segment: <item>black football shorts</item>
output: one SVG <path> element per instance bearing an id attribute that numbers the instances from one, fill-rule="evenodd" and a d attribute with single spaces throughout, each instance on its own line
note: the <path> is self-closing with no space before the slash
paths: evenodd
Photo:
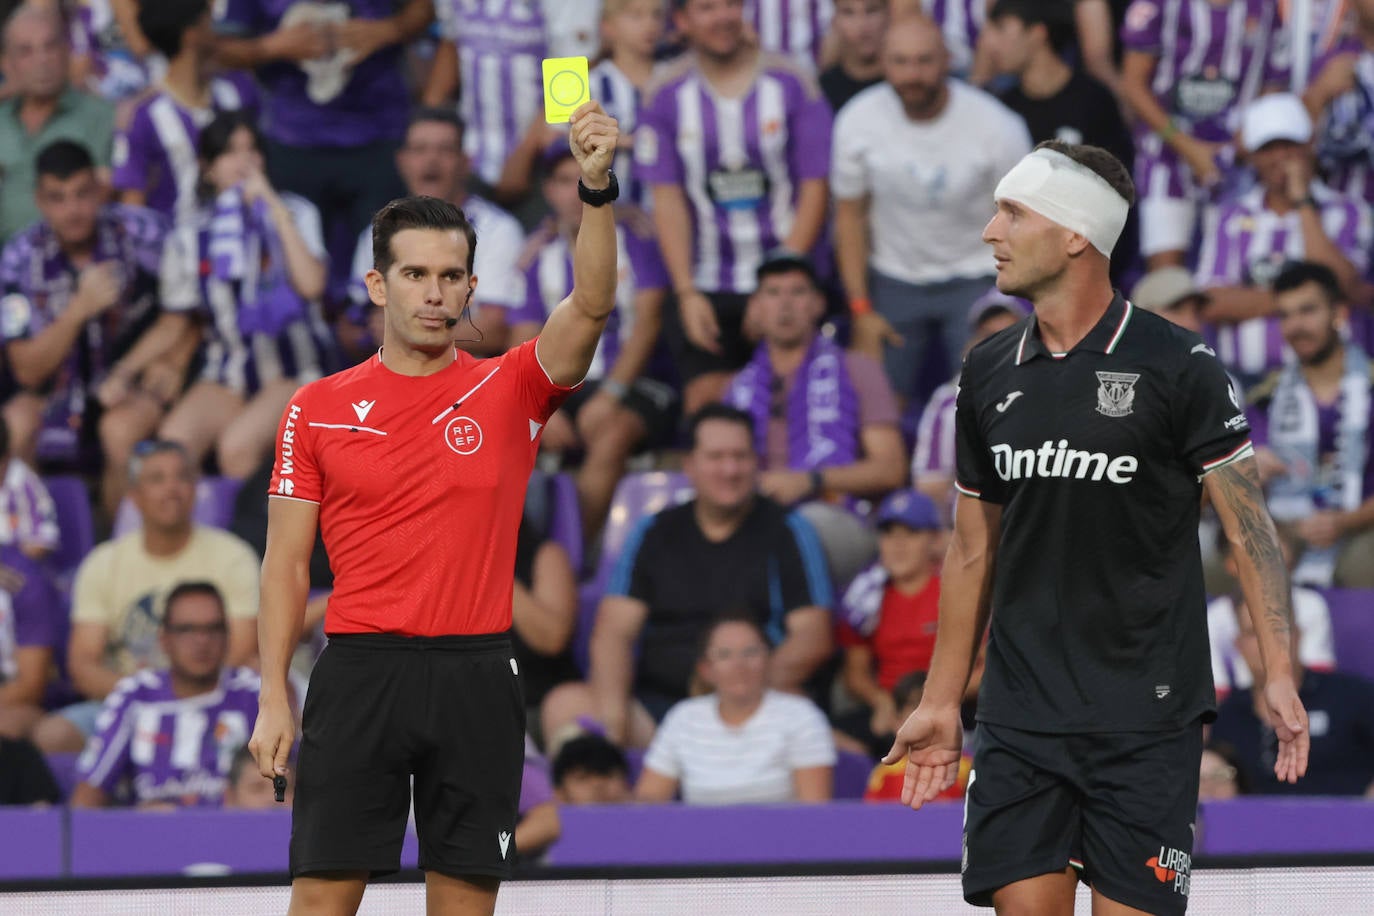
<path id="1" fill-rule="evenodd" d="M 517 671 L 507 634 L 483 636 L 407 637 L 383 634 L 332 636 L 312 674 L 304 707 L 290 847 L 290 869 L 293 877 L 323 872 L 364 871 L 374 876 L 398 871 L 413 786 L 420 867 L 454 877 L 479 876 L 506 878 L 516 853 L 514 842 L 524 756 L 525 710 Z"/>
<path id="2" fill-rule="evenodd" d="M 1017 881 L 1074 867 L 1083 881 L 1113 901 L 1155 914 L 1183 914 L 1187 907 L 1199 785 L 1202 727 L 1200 720 L 1178 731 L 1049 735 L 980 722 L 966 796 L 962 871 L 964 898 L 972 904 L 990 907 L 995 890 Z"/>

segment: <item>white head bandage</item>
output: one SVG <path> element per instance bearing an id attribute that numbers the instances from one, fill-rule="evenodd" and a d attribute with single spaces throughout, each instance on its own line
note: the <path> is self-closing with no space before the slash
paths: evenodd
<path id="1" fill-rule="evenodd" d="M 995 190 L 994 199 L 1015 201 L 1044 216 L 1053 222 L 1087 238 L 1094 248 L 1109 258 L 1125 224 L 1129 207 L 1127 201 L 1093 170 L 1056 151 L 1038 148 L 1026 156 L 1003 177 Z"/>

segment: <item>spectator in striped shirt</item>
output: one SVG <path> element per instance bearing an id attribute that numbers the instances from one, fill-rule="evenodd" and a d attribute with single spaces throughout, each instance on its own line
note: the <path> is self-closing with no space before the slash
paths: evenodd
<path id="1" fill-rule="evenodd" d="M 802 70 L 814 75 L 825 56 L 827 35 L 835 12 L 835 0 L 746 0 L 745 11 L 746 19 L 759 45 L 764 51 L 788 57 Z"/>
<path id="2" fill-rule="evenodd" d="M 41 477 L 25 462 L 11 452 L 8 425 L 0 417 L 0 464 L 4 465 L 0 477 L 0 545 L 15 547 L 29 559 L 42 560 L 58 547 L 60 537 L 55 505 Z"/>
<path id="3" fill-rule="evenodd" d="M 777 248 L 796 254 L 810 254 L 820 241 L 827 211 L 831 114 L 812 78 L 785 59 L 763 52 L 747 40 L 742 0 L 675 0 L 675 24 L 689 42 L 690 52 L 662 72 L 649 89 L 636 136 L 635 156 L 641 179 L 652 185 L 654 220 L 676 301 L 666 316 L 665 334 L 684 385 L 684 409 L 690 413 L 721 396 L 729 372 L 744 366 L 753 349 L 743 330 L 743 316 L 758 265 Z"/>
<path id="4" fill-rule="evenodd" d="M 118 131 L 114 145 L 112 182 L 122 203 L 149 207 L 179 223 L 192 221 L 197 207 L 197 190 L 200 173 L 197 152 L 200 131 L 219 113 L 235 110 L 257 111 L 257 92 L 247 73 L 213 74 L 213 37 L 208 0 L 144 0 L 137 11 L 142 32 L 169 63 L 157 89 L 137 102 L 127 125 Z"/>
<path id="5" fill-rule="evenodd" d="M 222 594 L 209 582 L 187 582 L 176 587 L 168 596 L 158 638 L 169 664 L 163 669 L 143 671 L 120 680 L 106 700 L 97 723 L 97 730 L 77 763 L 81 778 L 70 799 L 72 807 L 101 807 L 125 800 L 139 807 L 167 809 L 183 806 L 221 807 L 234 758 L 247 743 L 252 721 L 256 715 L 259 678 L 252 669 L 227 667 L 228 627 Z"/>
<path id="6" fill-rule="evenodd" d="M 16 455 L 66 466 L 99 467 L 103 457 L 102 505 L 111 519 L 125 491 L 125 469 L 135 444 L 150 434 L 178 393 L 198 337 L 189 316 L 197 303 L 195 276 L 178 269 L 176 245 L 171 243 L 165 219 L 148 209 L 106 204 L 90 151 L 74 141 L 58 140 L 43 149 L 37 158 L 38 200 L 44 219 L 13 238 L 0 255 L 0 331 L 13 375 L 24 389 L 4 406 Z"/>
<path id="7" fill-rule="evenodd" d="M 671 436 L 677 395 L 670 387 L 645 375 L 661 326 L 661 306 L 667 282 L 657 248 L 641 221 L 621 219 L 617 224 L 619 280 L 616 291 L 617 307 L 608 320 L 584 383 L 547 422 L 540 448 L 567 458 L 579 451 L 583 456 L 576 476 L 584 533 L 589 542 L 599 533 L 629 456 L 642 445 L 664 443 Z M 577 192 L 580 171 L 566 141 L 560 141 L 546 154 L 545 198 L 553 212 L 550 221 L 531 237 L 522 258 L 526 294 L 524 305 L 511 313 L 513 347 L 538 335 L 550 313 L 573 287 L 573 255 L 584 209 Z"/>
<path id="8" fill-rule="evenodd" d="M 957 373 L 953 379 L 936 389 L 922 411 L 917 429 L 917 436 L 911 468 L 911 478 L 916 489 L 934 501 L 945 523 L 950 525 L 956 494 L 954 488 L 955 456 L 955 434 L 954 415 L 960 377 Z M 969 311 L 970 336 L 964 351 L 965 355 L 978 343 L 998 332 L 1019 322 L 1029 312 L 1023 301 L 1003 294 L 995 286 L 974 302 Z"/>
<path id="9" fill-rule="evenodd" d="M 1314 78 L 1304 93 L 1304 102 L 1312 116 L 1320 125 L 1317 148 L 1324 178 L 1334 189 L 1358 197 L 1374 206 L 1374 0 L 1358 0 L 1353 5 L 1355 24 L 1354 34 L 1345 37 L 1314 62 Z"/>
<path id="10" fill-rule="evenodd" d="M 1288 94 L 1272 94 L 1256 100 L 1245 108 L 1240 134 L 1259 184 L 1238 198 L 1208 211 L 1197 269 L 1197 281 L 1207 289 L 1210 300 L 1203 318 L 1215 328 L 1215 347 L 1219 359 L 1247 385 L 1284 363 L 1284 345 L 1271 284 L 1287 261 L 1298 259 L 1316 262 L 1332 270 L 1346 296 L 1358 290 L 1368 265 L 1374 234 L 1370 208 L 1362 201 L 1333 191 L 1315 177 L 1316 164 L 1311 142 L 1314 128 L 1299 98 Z"/>
<path id="11" fill-rule="evenodd" d="M 706 631 L 696 675 L 713 692 L 682 701 L 669 711 L 645 756 L 644 767 L 634 793 L 641 802 L 670 802 L 679 794 L 686 804 L 717 805 L 829 801 L 833 792 L 833 769 L 837 755 L 830 727 L 822 712 L 808 698 L 768 689 L 769 643 L 753 615 L 723 617 Z"/>
<path id="12" fill-rule="evenodd" d="M 478 179 L 490 187 L 498 184 L 505 163 L 533 123 L 543 121 L 541 59 L 579 55 L 593 57 L 597 43 L 597 3 L 566 0 L 432 0 L 443 39 L 436 53 L 422 96 L 425 106 L 443 107 L 458 90 L 459 114 L 467 127 L 464 145 Z M 552 139 L 546 136 L 535 143 L 533 150 L 542 151 Z"/>
<path id="13" fill-rule="evenodd" d="M 63 603 L 44 569 L 11 545 L 0 546 L 0 737 L 27 738 L 44 714 L 44 698 L 56 668 L 56 654 L 66 637 L 61 618 Z"/>
<path id="14" fill-rule="evenodd" d="M 1140 199 L 1141 251 L 1150 269 L 1171 264 L 1183 265 L 1195 231 L 1199 205 L 1209 200 L 1217 203 L 1229 190 L 1236 154 L 1233 138 L 1242 110 L 1266 88 L 1287 88 L 1288 74 L 1281 66 L 1287 58 L 1273 0 L 1133 0 L 1127 12 L 1120 37 L 1124 48 L 1122 93 L 1136 120 L 1137 154 L 1134 172 Z"/>

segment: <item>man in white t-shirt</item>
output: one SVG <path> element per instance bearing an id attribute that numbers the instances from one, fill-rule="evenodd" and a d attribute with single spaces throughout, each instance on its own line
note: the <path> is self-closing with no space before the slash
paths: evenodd
<path id="1" fill-rule="evenodd" d="M 948 371 L 954 371 L 969 330 L 966 320 L 968 306 L 991 285 L 994 265 L 981 245 L 981 232 L 992 211 L 993 192 L 999 179 L 1031 149 L 1025 122 L 990 95 L 948 77 L 948 55 L 937 25 L 918 15 L 895 21 L 887 31 L 883 54 L 884 81 L 856 95 L 837 115 L 833 135 L 831 190 L 836 202 L 836 246 L 841 276 L 855 321 L 854 346 L 884 360 L 895 391 L 907 399 L 926 393 L 917 391 L 931 325 L 938 323 Z"/>
<path id="2" fill-rule="evenodd" d="M 158 641 L 166 596 L 181 582 L 209 581 L 223 597 L 228 625 L 227 666 L 251 665 L 256 659 L 260 559 L 250 546 L 230 533 L 194 523 L 195 473 L 184 447 L 172 442 L 146 442 L 136 450 L 129 467 L 129 494 L 142 516 L 142 527 L 96 547 L 79 565 L 73 587 L 68 667 L 73 686 L 86 700 L 43 718 L 34 729 L 33 739 L 45 753 L 80 751 L 93 731 L 103 700 L 123 677 L 164 664 Z"/>
<path id="3" fill-rule="evenodd" d="M 647 750 L 635 797 L 642 802 L 669 802 L 679 793 L 687 804 L 715 805 L 829 801 L 833 792 L 833 768 L 837 757 L 831 729 L 822 712 L 806 697 L 768 689 L 769 645 L 757 621 L 747 615 L 721 617 L 706 633 L 697 672 L 699 679 L 714 688 L 714 693 L 683 700 L 670 709 Z"/>

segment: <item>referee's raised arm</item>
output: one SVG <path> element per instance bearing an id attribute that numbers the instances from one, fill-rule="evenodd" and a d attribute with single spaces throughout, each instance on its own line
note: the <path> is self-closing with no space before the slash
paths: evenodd
<path id="1" fill-rule="evenodd" d="M 581 382 L 590 366 L 607 320 L 614 309 L 617 278 L 617 244 L 612 203 L 618 195 L 618 185 L 610 167 L 616 152 L 619 133 L 617 121 L 605 113 L 600 104 L 592 100 L 573 113 L 569 145 L 582 171 L 579 192 L 585 206 L 573 256 L 574 289 L 551 313 L 536 344 L 536 356 L 553 383 L 570 387 Z"/>

